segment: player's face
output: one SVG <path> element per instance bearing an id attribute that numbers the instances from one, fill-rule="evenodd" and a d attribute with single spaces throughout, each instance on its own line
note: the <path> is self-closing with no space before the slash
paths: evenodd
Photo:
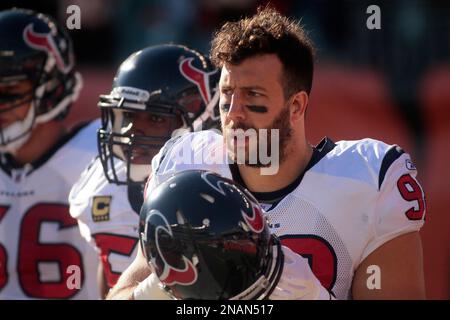
<path id="1" fill-rule="evenodd" d="M 32 84 L 29 80 L 25 80 L 11 84 L 0 84 L 0 127 L 4 128 L 7 127 L 13 123 L 18 121 L 22 121 L 26 116 L 30 107 L 31 103 L 30 103 L 32 96 Z"/>
<path id="2" fill-rule="evenodd" d="M 222 126 L 225 142 L 232 157 L 236 158 L 236 153 L 241 148 L 245 148 L 246 164 L 251 165 L 248 161 L 249 153 L 256 152 L 255 148 L 260 142 L 259 134 L 256 143 L 250 143 L 250 138 L 238 139 L 233 131 L 237 129 L 255 129 L 258 134 L 259 129 L 268 129 L 267 139 L 264 139 L 270 154 L 272 149 L 270 137 L 273 129 L 279 129 L 279 141 L 280 161 L 283 162 L 285 147 L 291 136 L 291 130 L 289 106 L 284 96 L 281 80 L 282 76 L 282 65 L 278 57 L 272 53 L 249 58 L 238 65 L 227 64 L 223 66 L 219 85 L 220 93 L 220 107 Z M 258 167 L 262 166 L 259 161 L 252 166 Z"/>
<path id="3" fill-rule="evenodd" d="M 182 121 L 180 117 L 170 116 L 166 116 L 144 112 L 120 111 L 122 115 L 120 133 L 127 136 L 133 136 L 134 138 L 133 142 L 134 144 L 131 150 L 131 162 L 134 164 L 149 164 L 154 156 L 159 150 L 167 139 L 170 137 L 173 130 L 182 126 Z M 127 150 L 124 150 L 125 154 Z"/>

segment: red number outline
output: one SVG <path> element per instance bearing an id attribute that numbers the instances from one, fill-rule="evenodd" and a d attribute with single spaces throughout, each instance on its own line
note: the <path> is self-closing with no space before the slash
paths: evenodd
<path id="1" fill-rule="evenodd" d="M 111 264 L 109 261 L 109 255 L 112 253 L 116 253 L 121 255 L 130 257 L 135 249 L 139 239 L 132 237 L 123 235 L 119 235 L 110 233 L 98 233 L 91 236 L 95 239 L 95 241 L 97 246 L 100 250 L 101 254 L 101 261 L 103 265 L 104 271 L 106 277 L 107 285 L 111 288 L 115 285 L 121 274 L 121 273 L 113 271 Z"/>
<path id="2" fill-rule="evenodd" d="M 418 205 L 417 211 L 414 206 L 408 209 L 405 213 L 406 217 L 410 220 L 422 220 L 425 214 L 426 210 L 426 204 L 423 191 L 421 187 L 415 179 L 409 174 L 404 174 L 398 179 L 397 183 L 397 187 L 403 199 L 409 202 L 413 201 L 417 201 Z M 412 192 L 406 188 L 408 184 L 413 190 Z"/>
<path id="3" fill-rule="evenodd" d="M 311 234 L 299 234 L 295 235 L 286 235 L 279 237 L 282 244 L 290 248 L 291 250 L 307 259 L 313 272 L 327 290 L 331 291 L 337 279 L 337 256 L 332 246 L 323 238 L 319 236 Z"/>
<path id="4" fill-rule="evenodd" d="M 67 288 L 66 282 L 69 276 L 66 272 L 68 265 L 76 265 L 80 267 L 81 273 L 81 287 L 84 283 L 84 270 L 83 257 L 77 248 L 67 243 L 43 243 L 39 241 L 40 235 L 42 231 L 42 223 L 47 222 L 55 222 L 59 224 L 59 230 L 76 227 L 77 223 L 76 219 L 72 218 L 69 213 L 69 206 L 65 204 L 49 203 L 39 203 L 28 209 L 23 216 L 20 225 L 18 249 L 16 269 L 20 286 L 24 294 L 30 297 L 36 298 L 57 299 L 67 299 L 72 297 L 79 292 L 79 290 Z M 57 262 L 60 273 L 60 281 L 40 281 L 38 265 L 44 261 Z M 52 251 L 58 250 L 59 254 L 52 257 Z M 48 257 L 42 259 L 42 255 Z M 1 205 L 0 208 L 6 208 Z"/>

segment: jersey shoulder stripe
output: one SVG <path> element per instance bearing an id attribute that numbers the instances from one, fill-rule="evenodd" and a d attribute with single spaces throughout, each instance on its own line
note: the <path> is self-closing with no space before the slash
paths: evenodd
<path id="1" fill-rule="evenodd" d="M 394 161 L 396 161 L 401 155 L 405 153 L 399 146 L 395 145 L 393 145 L 386 153 L 382 161 L 380 170 L 379 174 L 378 185 L 378 189 L 380 189 L 386 175 L 386 173 Z"/>
<path id="2" fill-rule="evenodd" d="M 381 183 L 389 167 L 401 154 L 397 156 L 395 151 L 398 146 L 388 144 L 378 140 L 367 138 L 365 139 L 348 141 L 344 140 L 336 142 L 336 145 L 317 165 L 310 169 L 313 172 L 322 173 L 338 177 L 342 177 L 357 180 L 371 185 L 374 189 L 378 190 Z"/>

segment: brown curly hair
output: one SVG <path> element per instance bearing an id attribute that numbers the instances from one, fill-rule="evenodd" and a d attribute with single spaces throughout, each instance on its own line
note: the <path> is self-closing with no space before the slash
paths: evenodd
<path id="1" fill-rule="evenodd" d="M 296 92 L 305 91 L 309 94 L 312 84 L 315 47 L 303 28 L 296 22 L 282 15 L 270 7 L 260 8 L 254 16 L 242 19 L 236 22 L 227 22 L 214 35 L 211 47 L 211 60 L 217 68 L 221 68 L 224 63 L 239 64 L 246 59 L 260 54 L 276 54 L 283 65 L 283 73 L 281 81 L 286 99 Z"/>

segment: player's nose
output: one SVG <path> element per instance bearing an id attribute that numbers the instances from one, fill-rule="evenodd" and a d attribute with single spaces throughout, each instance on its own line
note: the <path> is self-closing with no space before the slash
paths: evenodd
<path id="1" fill-rule="evenodd" d="M 238 94 L 233 94 L 229 108 L 229 109 L 226 116 L 228 121 L 229 120 L 235 122 L 242 122 L 246 117 L 245 111 L 244 104 L 242 100 Z"/>

